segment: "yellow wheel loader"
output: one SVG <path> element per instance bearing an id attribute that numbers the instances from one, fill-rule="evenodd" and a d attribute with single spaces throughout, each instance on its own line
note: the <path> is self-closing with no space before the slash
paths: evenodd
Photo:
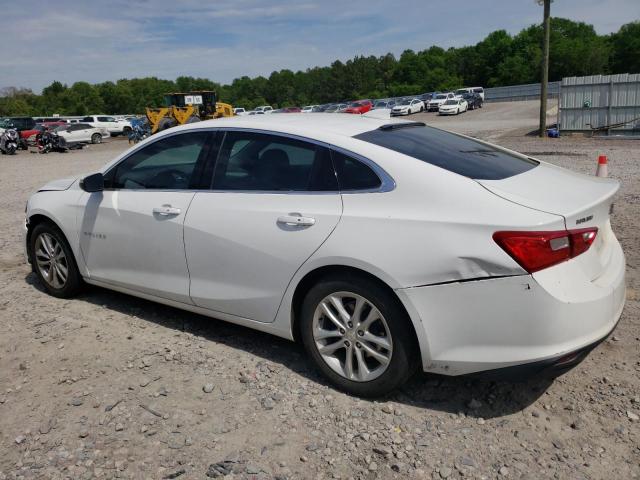
<path id="1" fill-rule="evenodd" d="M 216 101 L 216 92 L 212 91 L 196 91 L 185 93 L 170 93 L 165 96 L 165 107 L 146 107 L 146 114 L 152 134 L 174 126 L 216 118 L 233 116 L 233 110 L 231 105 Z"/>

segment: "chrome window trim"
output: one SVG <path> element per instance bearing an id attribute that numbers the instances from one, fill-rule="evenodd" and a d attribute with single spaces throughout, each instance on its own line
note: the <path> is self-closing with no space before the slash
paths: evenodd
<path id="1" fill-rule="evenodd" d="M 264 129 L 237 127 L 221 127 L 194 128 L 165 134 L 153 141 L 139 145 L 107 170 L 102 172 L 105 176 L 128 158 L 146 147 L 166 138 L 181 134 L 201 132 L 235 131 L 273 135 L 318 145 L 351 157 L 371 168 L 381 181 L 380 187 L 370 189 L 320 191 L 286 190 L 242 190 L 202 189 L 125 189 L 108 188 L 104 191 L 140 191 L 171 192 L 204 192 L 227 193 L 282 194 L 319 195 L 334 194 L 387 193 L 394 190 L 396 186 L 395 180 L 381 167 L 370 159 L 347 149 L 311 138 L 293 134 Z"/>
<path id="2" fill-rule="evenodd" d="M 340 152 L 357 160 L 371 168 L 381 181 L 381 185 L 373 189 L 344 190 L 330 191 L 286 191 L 240 190 L 222 190 L 212 189 L 208 191 L 223 192 L 286 193 L 315 194 L 337 193 L 344 194 L 369 193 L 385 193 L 395 189 L 396 184 L 392 177 L 383 169 L 373 161 L 361 155 L 344 148 L 337 146 L 311 138 L 289 133 L 251 128 L 237 127 L 222 127 L 215 130 L 232 131 L 238 131 L 251 133 L 268 134 L 305 142 L 317 145 L 332 150 Z"/>

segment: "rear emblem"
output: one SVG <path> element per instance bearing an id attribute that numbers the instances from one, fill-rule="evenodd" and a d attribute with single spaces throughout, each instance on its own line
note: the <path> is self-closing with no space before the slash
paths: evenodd
<path id="1" fill-rule="evenodd" d="M 594 216 L 593 215 L 589 215 L 589 216 L 581 218 L 576 220 L 576 225 L 578 225 L 589 221 L 593 219 Z"/>

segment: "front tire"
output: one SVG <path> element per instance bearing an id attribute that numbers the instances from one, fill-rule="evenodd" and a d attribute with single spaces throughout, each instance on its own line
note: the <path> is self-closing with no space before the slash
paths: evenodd
<path id="1" fill-rule="evenodd" d="M 69 298 L 77 294 L 82 286 L 82 280 L 72 251 L 63 233 L 54 225 L 50 223 L 41 223 L 35 226 L 30 238 L 29 247 L 30 257 L 33 269 L 48 294 L 60 298 Z"/>
<path id="2" fill-rule="evenodd" d="M 399 301 L 393 294 L 376 282 L 364 276 L 353 276 L 327 277 L 318 282 L 307 294 L 302 305 L 300 323 L 302 340 L 313 363 L 335 386 L 348 393 L 364 397 L 377 397 L 387 394 L 405 383 L 420 364 L 416 359 L 415 337 L 408 316 Z"/>
<path id="3" fill-rule="evenodd" d="M 98 133 L 96 133 L 91 136 L 91 143 L 94 144 L 98 144 L 102 143 L 102 135 Z"/>

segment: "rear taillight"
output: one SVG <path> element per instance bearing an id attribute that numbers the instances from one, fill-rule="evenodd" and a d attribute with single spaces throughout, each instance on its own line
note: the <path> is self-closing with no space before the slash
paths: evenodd
<path id="1" fill-rule="evenodd" d="M 575 257 L 587 251 L 594 241 L 597 234 L 598 228 L 587 228 L 583 229 L 554 231 L 505 231 L 493 233 L 493 240 L 520 265 L 528 272 L 532 273 L 544 269 Z"/>

